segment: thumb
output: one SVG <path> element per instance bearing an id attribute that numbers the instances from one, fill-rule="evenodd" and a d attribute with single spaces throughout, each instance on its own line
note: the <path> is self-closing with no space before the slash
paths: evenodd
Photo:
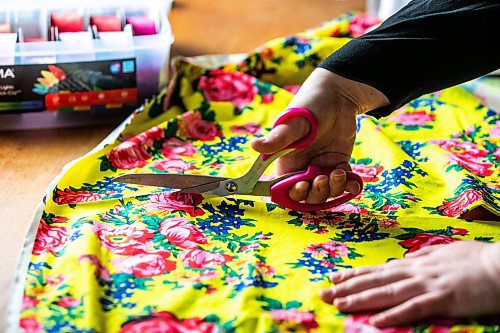
<path id="1" fill-rule="evenodd" d="M 306 119 L 299 117 L 288 120 L 290 121 L 279 125 L 273 128 L 266 136 L 252 140 L 251 145 L 253 149 L 260 153 L 269 154 L 279 151 L 305 136 L 309 132 L 310 128 L 309 122 Z"/>

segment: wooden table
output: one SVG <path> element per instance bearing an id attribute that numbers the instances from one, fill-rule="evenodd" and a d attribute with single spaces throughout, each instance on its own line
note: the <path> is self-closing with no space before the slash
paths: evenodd
<path id="1" fill-rule="evenodd" d="M 2 331 L 8 299 L 17 261 L 32 214 L 44 195 L 49 184 L 65 164 L 81 156 L 93 148 L 112 130 L 114 126 L 101 126 L 90 128 L 82 128 L 0 132 L 0 225 L 0 291 L 0 331 Z M 175 5 L 172 11 L 171 19 L 175 40 L 172 52 L 175 55 L 195 55 L 199 54 L 245 52 L 273 38 L 292 34 L 318 24 L 322 21 L 353 9 L 364 10 L 365 0 L 316 0 L 312 1 L 296 0 L 219 0 L 215 1 L 201 0 L 175 0 Z"/>

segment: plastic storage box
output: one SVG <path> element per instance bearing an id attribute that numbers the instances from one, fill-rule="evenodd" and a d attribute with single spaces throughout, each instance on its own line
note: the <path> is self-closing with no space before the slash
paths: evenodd
<path id="1" fill-rule="evenodd" d="M 0 129 L 42 128 L 88 124 L 117 121 L 158 91 L 165 79 L 170 50 L 173 38 L 168 20 L 172 0 L 92 0 L 72 1 L 56 0 L 8 1 L 0 0 Z"/>

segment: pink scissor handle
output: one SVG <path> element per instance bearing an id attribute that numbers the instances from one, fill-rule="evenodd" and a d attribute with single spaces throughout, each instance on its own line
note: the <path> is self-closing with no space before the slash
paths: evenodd
<path id="1" fill-rule="evenodd" d="M 316 165 L 310 165 L 306 171 L 306 172 L 294 175 L 283 180 L 275 184 L 271 187 L 271 200 L 275 203 L 290 209 L 305 212 L 324 210 L 332 208 L 341 205 L 354 198 L 355 196 L 350 193 L 346 193 L 332 200 L 319 204 L 310 204 L 298 202 L 291 199 L 288 193 L 291 187 L 299 181 L 307 181 L 312 182 L 318 175 L 325 175 L 329 177 L 330 173 L 335 169 L 331 168 L 322 168 Z M 358 174 L 351 172 L 346 172 L 346 176 L 347 180 L 352 180 L 357 182 L 362 190 L 363 187 L 363 182 L 361 178 Z"/>
<path id="2" fill-rule="evenodd" d="M 309 123 L 310 127 L 308 134 L 295 142 L 281 150 L 295 148 L 299 149 L 308 147 L 316 137 L 318 129 L 318 124 L 316 119 L 312 112 L 305 108 L 289 108 L 280 114 L 273 125 L 273 128 L 288 121 L 293 118 L 297 117 L 301 117 L 306 119 Z M 263 154 L 262 158 L 264 161 L 274 154 Z"/>

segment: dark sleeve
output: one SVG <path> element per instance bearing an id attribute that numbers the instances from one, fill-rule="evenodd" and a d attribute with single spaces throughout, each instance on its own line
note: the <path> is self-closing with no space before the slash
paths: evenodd
<path id="1" fill-rule="evenodd" d="M 351 41 L 323 61 L 319 66 L 347 78 L 370 85 L 385 94 L 391 105 L 369 112 L 375 116 L 384 116 L 408 102 L 424 94 L 452 86 L 491 72 L 500 67 L 500 0 L 481 1 L 477 0 L 413 0 L 405 7 L 389 18 L 377 29 Z"/>

